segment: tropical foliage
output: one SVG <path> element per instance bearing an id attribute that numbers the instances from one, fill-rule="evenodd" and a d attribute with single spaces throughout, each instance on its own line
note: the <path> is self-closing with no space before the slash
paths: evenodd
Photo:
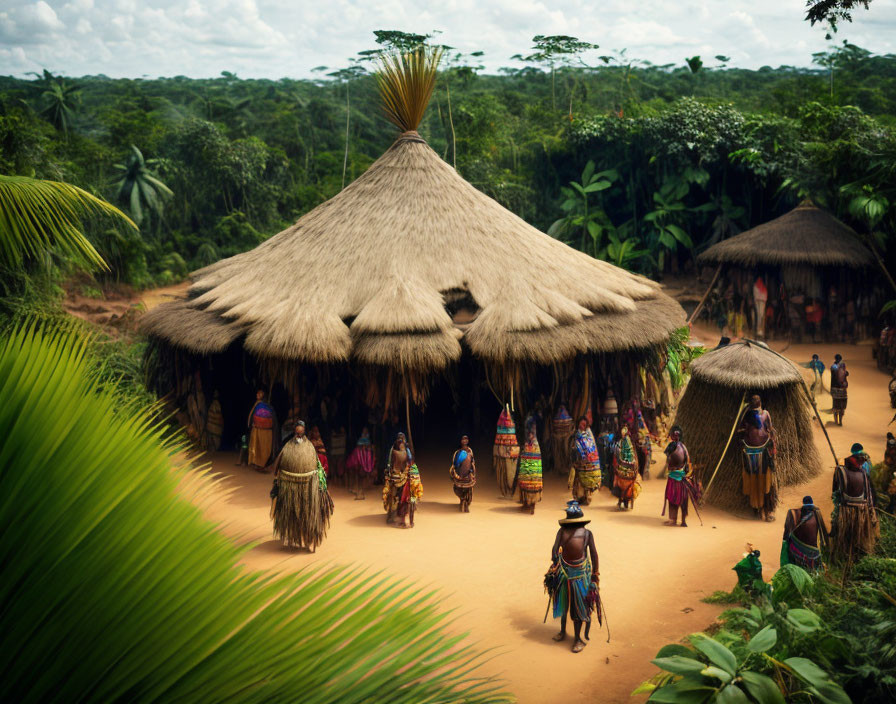
<path id="1" fill-rule="evenodd" d="M 150 408 L 125 399 L 113 384 L 99 391 L 88 341 L 72 330 L 31 326 L 14 329 L 0 344 L 0 491 L 0 521 L 4 527 L 0 589 L 3 627 L 0 631 L 1 700 L 23 702 L 62 701 L 363 702 L 387 692 L 391 702 L 505 701 L 492 684 L 471 675 L 478 654 L 460 647 L 462 636 L 448 634 L 432 594 L 383 576 L 335 566 L 286 577 L 261 577 L 237 566 L 243 552 L 215 529 L 185 496 L 202 497 L 211 489 L 208 478 L 189 469 L 180 439 L 169 436 Z"/>

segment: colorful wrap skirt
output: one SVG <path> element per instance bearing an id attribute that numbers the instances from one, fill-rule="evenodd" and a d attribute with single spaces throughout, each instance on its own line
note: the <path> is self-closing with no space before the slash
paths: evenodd
<path id="1" fill-rule="evenodd" d="M 554 589 L 551 595 L 553 604 L 553 618 L 561 618 L 568 611 L 570 618 L 577 621 L 590 622 L 593 607 L 587 598 L 592 585 L 592 566 L 589 556 L 584 557 L 577 561 L 567 562 L 561 554 L 556 569 Z"/>
<path id="2" fill-rule="evenodd" d="M 846 387 L 838 387 L 832 386 L 830 390 L 833 402 L 833 409 L 839 411 L 845 410 L 847 406 L 848 395 Z"/>
<path id="3" fill-rule="evenodd" d="M 523 449 L 520 458 L 517 483 L 520 495 L 520 502 L 526 505 L 533 505 L 541 501 L 543 488 L 542 462 L 539 448 L 537 446 L 533 449 L 527 445 Z"/>
<path id="4" fill-rule="evenodd" d="M 770 439 L 761 446 L 756 447 L 743 444 L 743 469 L 742 473 L 743 487 L 743 494 L 749 498 L 750 506 L 755 510 L 764 509 L 771 512 L 777 504 L 777 496 L 774 469 L 774 458 L 771 452 L 772 445 Z"/>
<path id="5" fill-rule="evenodd" d="M 816 546 L 812 546 L 801 541 L 791 534 L 784 542 L 786 553 L 782 553 L 782 564 L 794 564 L 813 572 L 821 567 L 821 554 L 820 549 Z"/>

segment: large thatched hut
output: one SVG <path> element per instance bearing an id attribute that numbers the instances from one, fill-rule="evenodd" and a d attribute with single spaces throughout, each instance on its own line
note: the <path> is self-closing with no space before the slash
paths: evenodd
<path id="1" fill-rule="evenodd" d="M 852 339 L 856 334 L 855 325 L 867 326 L 877 310 L 873 288 L 874 278 L 867 275 L 875 262 L 873 255 L 852 229 L 828 212 L 815 206 L 810 200 L 804 200 L 794 209 L 779 217 L 711 246 L 698 257 L 698 264 L 718 267 L 713 283 L 718 282 L 715 296 L 704 311 L 715 322 L 722 316 L 742 315 L 745 327 L 756 332 L 757 324 L 753 302 L 753 284 L 761 276 L 768 292 L 767 336 L 801 336 L 807 333 L 818 339 Z M 823 312 L 818 326 L 811 322 L 812 312 L 807 315 L 806 306 L 819 304 Z"/>
<path id="2" fill-rule="evenodd" d="M 761 342 L 741 341 L 707 352 L 691 364 L 691 378 L 679 402 L 675 422 L 682 427 L 684 443 L 688 447 L 692 461 L 704 484 L 707 502 L 731 511 L 749 511 L 749 501 L 742 491 L 742 441 L 731 430 L 740 425 L 745 403 L 752 394 L 759 394 L 777 432 L 776 472 L 780 486 L 797 485 L 817 475 L 822 471 L 821 461 L 813 440 L 812 425 L 813 411 L 799 371 L 791 362 L 773 352 Z"/>
<path id="3" fill-rule="evenodd" d="M 405 417 L 409 406 L 441 406 L 468 424 L 483 404 L 479 391 L 492 405 L 485 422 L 493 423 L 501 403 L 514 399 L 516 408 L 530 404 L 534 387 L 567 401 L 575 386 L 595 408 L 611 386 L 618 397 L 632 392 L 640 377 L 637 367 L 661 368 L 669 334 L 684 323 L 683 311 L 656 283 L 585 255 L 539 231 L 473 187 L 435 153 L 415 130 L 432 91 L 436 67 L 433 55 L 401 57 L 380 79 L 389 118 L 403 130 L 394 143 L 366 172 L 344 190 L 256 248 L 194 272 L 188 298 L 160 306 L 143 317 L 142 330 L 151 338 L 149 365 L 157 390 L 183 396 L 200 385 L 206 402 L 217 391 L 226 417 L 235 416 L 231 429 L 244 426 L 254 383 L 270 387 L 278 404 L 298 403 L 304 413 L 317 414 L 321 400 L 366 419 L 371 408 L 378 418 Z M 403 102 L 393 96 L 412 83 Z"/>

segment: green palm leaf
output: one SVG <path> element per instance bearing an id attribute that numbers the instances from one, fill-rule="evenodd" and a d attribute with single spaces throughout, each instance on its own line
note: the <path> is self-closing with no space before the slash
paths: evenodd
<path id="1" fill-rule="evenodd" d="M 72 331 L 18 328 L 0 344 L 0 519 L 4 532 L 0 556 L 0 701 L 35 702 L 346 702 L 507 702 L 493 683 L 472 673 L 481 654 L 463 647 L 463 636 L 447 634 L 432 594 L 380 574 L 366 574 L 352 567 L 313 568 L 288 577 L 261 576 L 238 566 L 243 552 L 204 520 L 198 508 L 178 495 L 184 446 L 146 411 L 110 392 L 97 392 L 91 379 L 87 343 Z M 205 492 L 209 479 L 194 476 L 191 485 Z"/>
<path id="2" fill-rule="evenodd" d="M 107 215 L 123 220 L 127 225 L 136 229 L 136 225 L 122 212 L 107 202 L 71 184 L 25 177 L 0 175 L 0 265 L 17 269 L 28 259 L 35 259 L 48 250 L 54 250 L 87 269 L 107 268 L 105 263 L 84 235 L 81 225 L 82 219 L 94 215 Z"/>

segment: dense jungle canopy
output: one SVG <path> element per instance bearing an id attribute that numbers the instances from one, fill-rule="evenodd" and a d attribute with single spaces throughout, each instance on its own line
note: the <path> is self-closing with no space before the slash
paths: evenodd
<path id="1" fill-rule="evenodd" d="M 535 54 L 496 75 L 481 75 L 475 55 L 448 53 L 420 133 L 464 178 L 537 227 L 595 256 L 652 276 L 692 263 L 693 256 L 714 242 L 783 213 L 807 195 L 866 235 L 873 233 L 891 262 L 896 248 L 886 247 L 896 231 L 896 55 L 877 56 L 845 41 L 814 57 L 815 68 L 726 69 L 724 55 L 704 62 L 697 56 L 680 65 L 655 66 L 618 52 L 587 68 L 569 54 Z M 245 80 L 227 71 L 217 78 L 110 79 L 102 75 L 68 79 L 48 72 L 30 79 L 0 77 L 0 172 L 69 182 L 121 206 L 140 227 L 140 232 L 101 221 L 90 223 L 88 236 L 111 267 L 105 278 L 139 287 L 176 281 L 190 270 L 253 247 L 332 195 L 363 172 L 392 142 L 396 131 L 382 118 L 368 51 L 346 68 L 319 67 L 314 80 Z"/>

